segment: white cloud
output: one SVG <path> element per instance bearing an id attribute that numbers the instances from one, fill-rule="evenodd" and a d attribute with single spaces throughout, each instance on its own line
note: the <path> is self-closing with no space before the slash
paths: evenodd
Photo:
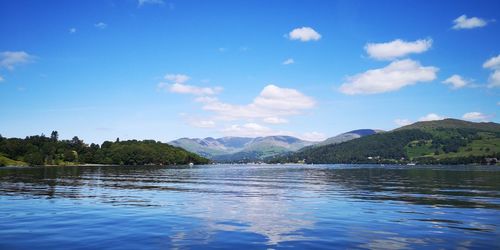
<path id="1" fill-rule="evenodd" d="M 489 82 L 488 87 L 491 88 L 496 87 L 500 87 L 500 70 L 495 70 L 494 72 L 490 74 L 489 78 Z"/>
<path id="2" fill-rule="evenodd" d="M 138 0 L 138 6 L 140 7 L 146 4 L 159 5 L 163 5 L 164 3 L 164 1 L 162 0 Z"/>
<path id="3" fill-rule="evenodd" d="M 409 125 L 413 123 L 411 120 L 407 119 L 395 119 L 394 122 L 396 124 L 399 126 L 404 126 Z"/>
<path id="4" fill-rule="evenodd" d="M 209 103 L 218 102 L 218 99 L 216 97 L 202 96 L 201 97 L 197 97 L 195 100 L 196 102 L 205 103 Z"/>
<path id="5" fill-rule="evenodd" d="M 202 128 L 214 128 L 216 125 L 215 121 L 211 120 L 205 120 L 193 119 L 189 121 L 189 124 L 195 127 Z"/>
<path id="6" fill-rule="evenodd" d="M 483 64 L 483 68 L 487 68 L 489 69 L 496 70 L 500 69 L 500 53 L 498 56 L 494 57 L 493 57 L 489 59 L 485 62 Z"/>
<path id="7" fill-rule="evenodd" d="M 34 56 L 30 55 L 27 53 L 23 51 L 3 51 L 5 52 L 0 52 L 0 67 L 6 68 L 9 70 L 13 70 L 17 64 L 18 65 L 28 63 L 34 60 Z"/>
<path id="8" fill-rule="evenodd" d="M 190 78 L 189 76 L 182 74 L 168 74 L 163 78 L 165 79 L 172 82 L 182 84 L 188 81 Z"/>
<path id="9" fill-rule="evenodd" d="M 327 137 L 325 134 L 318 132 L 307 132 L 300 136 L 299 137 L 304 140 L 311 141 L 322 141 L 328 138 Z"/>
<path id="10" fill-rule="evenodd" d="M 219 93 L 223 90 L 219 87 L 201 87 L 190 85 L 178 83 L 168 84 L 164 83 L 160 83 L 157 88 L 164 89 L 168 89 L 170 92 L 175 93 L 183 94 L 202 95 L 214 95 Z"/>
<path id="11" fill-rule="evenodd" d="M 289 110 L 294 110 L 307 109 L 312 107 L 315 105 L 315 101 L 311 98 L 306 96 L 300 92 L 294 89 L 285 88 L 281 88 L 277 86 L 271 84 L 266 86 L 261 92 L 259 96 L 255 98 L 254 103 L 256 106 L 265 107 L 270 109 Z"/>
<path id="12" fill-rule="evenodd" d="M 434 113 L 431 113 L 427 114 L 427 115 L 420 118 L 419 117 L 419 121 L 429 121 L 442 120 L 446 118 L 446 117 L 441 116 Z"/>
<path id="13" fill-rule="evenodd" d="M 199 98 L 196 100 L 204 103 L 202 108 L 205 110 L 215 112 L 219 119 L 229 120 L 246 119 L 266 119 L 267 122 L 272 121 L 283 121 L 283 117 L 300 114 L 304 110 L 309 109 L 315 106 L 315 101 L 311 98 L 294 89 L 282 88 L 271 84 L 266 86 L 261 92 L 253 101 L 252 103 L 245 105 L 235 105 L 222 102 L 215 98 Z"/>
<path id="14" fill-rule="evenodd" d="M 321 35 L 313 29 L 309 27 L 300 27 L 302 28 L 297 28 L 288 33 L 288 38 L 291 40 L 299 40 L 303 42 L 310 41 L 316 41 L 320 39 Z"/>
<path id="15" fill-rule="evenodd" d="M 70 28 L 69 31 L 70 34 L 76 33 L 77 29 L 75 28 Z"/>
<path id="16" fill-rule="evenodd" d="M 470 29 L 482 27 L 487 25 L 487 21 L 483 19 L 476 17 L 467 18 L 467 16 L 465 15 L 461 15 L 453 21 L 454 25 L 452 28 L 457 30 L 462 29 Z"/>
<path id="17" fill-rule="evenodd" d="M 489 78 L 489 82 L 488 87 L 492 88 L 495 87 L 500 87 L 500 55 L 498 55 L 498 56 L 490 58 L 485 62 L 483 64 L 483 68 L 484 68 L 495 70 L 490 74 Z"/>
<path id="18" fill-rule="evenodd" d="M 157 85 L 158 89 L 164 89 L 169 91 L 173 93 L 186 94 L 190 94 L 199 96 L 214 95 L 220 93 L 223 89 L 220 87 L 202 87 L 191 85 L 185 84 L 190 78 L 189 76 L 182 74 L 168 74 L 163 78 L 170 83 L 165 82 L 161 82 Z"/>
<path id="19" fill-rule="evenodd" d="M 468 80 L 464 79 L 459 75 L 455 74 L 443 81 L 444 84 L 450 84 L 452 89 L 458 89 L 466 86 L 471 82 Z"/>
<path id="20" fill-rule="evenodd" d="M 285 118 L 273 117 L 267 117 L 262 120 L 266 123 L 273 124 L 279 124 L 288 123 L 288 120 L 284 119 Z"/>
<path id="21" fill-rule="evenodd" d="M 469 113 L 465 113 L 462 117 L 463 119 L 473 121 L 487 121 L 489 117 L 486 115 L 482 113 L 478 112 L 467 112 Z"/>
<path id="22" fill-rule="evenodd" d="M 221 130 L 223 131 L 220 131 L 226 135 L 233 136 L 251 137 L 264 136 L 276 135 L 277 132 L 269 128 L 256 123 L 245 123 L 247 124 L 239 125 L 232 125 Z"/>
<path id="23" fill-rule="evenodd" d="M 99 22 L 99 23 L 94 24 L 95 27 L 101 29 L 105 29 L 107 26 L 107 24 L 103 22 Z"/>
<path id="24" fill-rule="evenodd" d="M 413 85 L 419 82 L 427 82 L 436 79 L 436 74 L 439 69 L 435 67 L 429 66 L 427 67 L 421 66 L 419 62 L 408 59 L 391 62 L 388 66 L 383 68 L 370 70 L 363 73 L 348 77 L 345 83 L 341 85 L 340 90 L 342 93 L 351 95 L 358 94 L 374 94 L 395 91 L 403 87 Z"/>
<path id="25" fill-rule="evenodd" d="M 400 39 L 395 40 L 390 42 L 384 43 L 369 43 L 365 45 L 365 49 L 369 56 L 372 58 L 380 60 L 391 60 L 408 55 L 414 53 L 421 53 L 427 51 L 432 45 L 432 39 L 423 39 L 417 40 L 413 42 L 407 42 Z"/>
<path id="26" fill-rule="evenodd" d="M 282 64 L 285 65 L 294 64 L 295 62 L 293 58 L 290 58 L 284 61 L 283 62 Z"/>
<path id="27" fill-rule="evenodd" d="M 0 82 L 4 81 L 4 79 L 0 74 Z"/>

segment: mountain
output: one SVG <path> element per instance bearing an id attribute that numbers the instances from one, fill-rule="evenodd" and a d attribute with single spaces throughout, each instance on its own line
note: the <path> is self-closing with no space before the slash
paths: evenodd
<path id="1" fill-rule="evenodd" d="M 188 151 L 196 153 L 205 157 L 211 158 L 218 155 L 224 155 L 234 153 L 242 150 L 247 144 L 253 140 L 253 138 L 241 137 L 225 137 L 214 139 L 216 138 L 208 137 L 203 139 L 195 138 L 182 138 L 169 142 L 169 144 L 175 146 L 183 148 Z"/>
<path id="2" fill-rule="evenodd" d="M 221 155 L 228 154 L 240 151 L 248 143 L 252 140 L 252 138 L 240 137 L 226 137 L 215 139 L 211 137 L 208 137 L 203 139 L 193 138 L 181 138 L 167 143 L 174 146 L 180 147 L 188 151 L 196 153 L 202 156 L 210 158 L 217 155 Z"/>
<path id="3" fill-rule="evenodd" d="M 310 147 L 295 153 L 269 160 L 269 162 L 295 162 L 304 161 L 308 163 L 403 163 L 414 162 L 422 164 L 438 164 L 483 163 L 491 158 L 500 158 L 500 124 L 494 123 L 477 123 L 453 119 L 447 119 L 438 121 L 419 122 L 387 132 L 383 132 L 370 135 L 337 144 L 332 144 L 315 147 Z"/>
<path id="4" fill-rule="evenodd" d="M 268 136 L 266 137 L 249 138 L 245 137 L 224 137 L 216 139 L 209 137 L 203 139 L 193 138 L 195 139 L 185 138 L 178 139 L 168 143 L 172 145 L 180 147 L 203 156 L 219 162 L 249 161 L 260 160 L 267 157 L 277 155 L 283 153 L 296 151 L 304 147 L 314 144 L 314 142 L 306 141 L 290 136 Z"/>
<path id="5" fill-rule="evenodd" d="M 378 133 L 383 131 L 379 130 L 367 129 L 359 129 L 336 135 L 338 136 L 331 137 L 321 142 L 314 145 L 313 144 L 314 147 L 340 143 L 351 140 L 356 139 L 361 137 Z"/>

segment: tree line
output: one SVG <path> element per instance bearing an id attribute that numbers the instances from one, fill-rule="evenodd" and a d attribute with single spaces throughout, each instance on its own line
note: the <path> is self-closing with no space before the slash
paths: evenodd
<path id="1" fill-rule="evenodd" d="M 131 140 L 121 141 L 117 138 L 115 142 L 105 141 L 100 145 L 95 143 L 87 144 L 82 140 L 75 136 L 70 140 L 59 140 L 59 136 L 57 131 L 53 131 L 49 137 L 44 135 L 27 136 L 25 139 L 17 138 L 7 138 L 0 136 L 0 156 L 6 157 L 13 160 L 25 162 L 31 165 L 55 165 L 78 164 L 103 164 L 126 165 L 137 165 L 156 164 L 161 165 L 184 164 L 192 163 L 199 164 L 204 164 L 209 163 L 209 160 L 187 151 L 178 147 L 152 140 L 143 140 L 145 141 Z"/>

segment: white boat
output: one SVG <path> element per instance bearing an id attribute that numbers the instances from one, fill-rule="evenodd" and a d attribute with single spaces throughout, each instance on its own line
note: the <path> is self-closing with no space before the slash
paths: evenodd
<path id="1" fill-rule="evenodd" d="M 194 165 L 195 164 L 191 162 L 187 165 L 189 165 L 189 167 L 193 167 Z"/>

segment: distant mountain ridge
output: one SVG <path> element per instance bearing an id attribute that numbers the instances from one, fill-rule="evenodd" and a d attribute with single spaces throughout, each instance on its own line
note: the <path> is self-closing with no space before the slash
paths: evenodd
<path id="1" fill-rule="evenodd" d="M 248 137 L 225 137 L 219 138 L 207 137 L 203 139 L 197 138 L 182 138 L 169 142 L 170 145 L 176 146 L 210 159 L 217 162 L 241 162 L 258 161 L 270 157 L 298 151 L 311 147 L 341 143 L 347 141 L 380 132 L 380 130 L 366 129 L 358 129 L 341 134 L 327 139 L 321 142 L 306 141 L 295 137 L 282 135 L 261 137 L 252 138 Z"/>
<path id="2" fill-rule="evenodd" d="M 338 136 L 331 137 L 325 140 L 314 145 L 313 144 L 314 147 L 340 143 L 359 138 L 365 136 L 372 135 L 380 132 L 384 132 L 382 130 L 366 129 L 356 129 L 358 130 L 354 130 L 337 135 Z"/>
<path id="3" fill-rule="evenodd" d="M 314 144 L 316 142 L 307 141 L 291 136 L 267 136 L 254 138 L 246 137 L 228 137 L 216 138 L 208 137 L 203 139 L 195 138 L 182 138 L 169 142 L 170 145 L 177 146 L 211 159 L 218 161 L 256 160 L 286 152 L 295 151 L 307 146 Z"/>

